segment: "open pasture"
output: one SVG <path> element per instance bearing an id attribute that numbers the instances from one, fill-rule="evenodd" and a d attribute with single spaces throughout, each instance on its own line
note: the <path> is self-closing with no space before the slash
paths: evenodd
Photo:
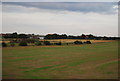
<path id="1" fill-rule="evenodd" d="M 3 53 L 3 69 L 2 67 L 3 73 L 3 79 L 117 79 L 118 77 L 118 42 L 105 42 L 101 43 L 98 43 L 86 45 L 87 44 L 83 45 L 59 46 L 38 46 L 14 47 L 6 47 L 2 49 Z"/>

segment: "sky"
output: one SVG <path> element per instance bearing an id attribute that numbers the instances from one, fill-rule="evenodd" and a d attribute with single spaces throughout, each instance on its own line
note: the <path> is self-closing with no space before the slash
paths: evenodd
<path id="1" fill-rule="evenodd" d="M 116 2 L 3 2 L 2 5 L 2 32 L 5 33 L 10 32 L 27 33 L 31 33 L 45 35 L 50 33 L 54 33 L 72 35 L 91 34 L 99 36 L 118 36 L 118 3 Z"/>
<path id="2" fill-rule="evenodd" d="M 3 2 L 116 2 L 120 1 L 120 0 L 0 0 Z"/>

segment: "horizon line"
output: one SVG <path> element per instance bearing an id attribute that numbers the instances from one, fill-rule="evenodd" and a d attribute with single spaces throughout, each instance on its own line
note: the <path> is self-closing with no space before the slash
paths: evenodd
<path id="1" fill-rule="evenodd" d="M 56 32 L 43 34 L 37 33 L 32 33 L 22 32 L 18 32 L 14 31 L 16 32 L 0 32 L 0 34 L 9 34 L 13 33 L 22 34 L 28 34 L 41 35 L 45 35 L 52 34 L 56 34 L 60 35 L 65 34 L 68 36 L 79 36 L 83 34 L 86 35 L 90 35 L 90 34 L 94 36 L 97 36 L 102 37 L 100 36 L 105 37 L 103 36 L 108 37 L 120 37 L 119 35 L 115 36 L 102 35 L 98 35 L 91 33 L 81 33 L 77 35 L 73 34 L 62 33 L 58 33 Z"/>

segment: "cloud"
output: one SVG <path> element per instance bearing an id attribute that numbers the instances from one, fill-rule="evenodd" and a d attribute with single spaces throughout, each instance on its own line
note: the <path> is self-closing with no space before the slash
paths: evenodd
<path id="1" fill-rule="evenodd" d="M 3 0 L 5 1 L 1 1 L 4 2 L 118 2 L 120 0 Z"/>
<path id="2" fill-rule="evenodd" d="M 13 6 L 13 5 L 17 7 L 23 6 L 24 7 L 30 8 L 45 9 L 53 10 L 66 11 L 71 11 L 78 12 L 87 13 L 92 12 L 106 14 L 115 14 L 117 9 L 117 8 L 114 7 L 118 5 L 117 2 L 36 2 L 38 3 L 34 2 L 4 2 L 3 5 L 3 9 L 4 9 L 4 5 L 5 7 L 9 5 Z M 7 9 L 9 10 L 5 10 L 3 11 L 9 11 L 12 9 Z M 12 10 L 15 12 L 19 11 L 15 9 L 16 10 Z"/>
<path id="3" fill-rule="evenodd" d="M 16 5 L 7 5 L 2 9 L 6 9 L 3 13 L 3 32 L 12 32 L 16 31 L 20 33 L 22 32 L 31 33 L 47 34 L 48 33 L 60 33 L 60 34 L 64 33 L 68 34 L 79 35 L 83 33 L 88 34 L 93 33 L 91 34 L 99 35 L 116 36 L 118 35 L 118 25 L 117 14 L 112 14 L 110 15 L 106 14 L 102 14 L 93 12 L 85 13 L 66 10 L 60 10 L 52 9 L 54 10 L 39 8 L 33 7 L 17 6 L 16 8 Z M 7 12 L 6 10 L 11 10 Z"/>
<path id="4" fill-rule="evenodd" d="M 0 1 L 0 32 L 2 32 L 2 3 Z"/>

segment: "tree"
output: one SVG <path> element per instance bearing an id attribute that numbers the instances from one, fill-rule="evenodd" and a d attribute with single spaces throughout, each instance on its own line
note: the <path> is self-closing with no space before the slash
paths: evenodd
<path id="1" fill-rule="evenodd" d="M 27 38 L 29 37 L 25 34 L 20 34 L 19 33 L 18 38 Z"/>
<path id="2" fill-rule="evenodd" d="M 88 35 L 87 35 L 89 39 L 94 39 L 96 37 L 94 35 L 90 34 Z"/>
<path id="3" fill-rule="evenodd" d="M 66 34 L 62 34 L 61 37 L 61 39 L 67 39 L 67 35 Z"/>
<path id="4" fill-rule="evenodd" d="M 12 33 L 12 38 L 17 38 L 18 36 L 17 32 L 13 32 L 15 33 Z"/>
<path id="5" fill-rule="evenodd" d="M 84 35 L 83 33 L 80 37 L 81 39 L 85 39 L 86 37 L 85 33 Z"/>

